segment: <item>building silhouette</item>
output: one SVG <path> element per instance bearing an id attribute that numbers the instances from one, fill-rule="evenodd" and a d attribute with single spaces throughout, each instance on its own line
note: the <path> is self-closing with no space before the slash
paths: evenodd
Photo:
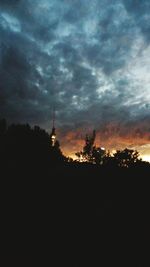
<path id="1" fill-rule="evenodd" d="M 50 144 L 53 148 L 55 146 L 56 140 L 56 135 L 55 122 L 55 112 L 53 109 L 53 117 L 52 130 L 50 136 Z"/>

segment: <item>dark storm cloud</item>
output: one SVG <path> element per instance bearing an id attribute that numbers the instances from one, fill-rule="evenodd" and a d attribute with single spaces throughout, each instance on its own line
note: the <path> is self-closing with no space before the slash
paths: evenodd
<path id="1" fill-rule="evenodd" d="M 0 3 L 1 7 L 13 7 L 17 5 L 17 4 L 21 2 L 21 0 L 0 0 Z"/>
<path id="2" fill-rule="evenodd" d="M 50 127 L 51 110 L 55 105 L 57 116 L 57 125 L 62 128 L 65 123 L 64 137 L 70 131 L 83 128 L 95 127 L 104 132 L 110 124 L 117 127 L 119 135 L 125 136 L 134 128 L 139 129 L 140 122 L 146 117 L 149 122 L 149 102 L 150 98 L 149 87 L 150 82 L 149 73 L 149 58 L 150 48 L 149 44 L 150 30 L 149 22 L 150 16 L 150 1 L 130 0 L 91 0 L 36 0 L 0 1 L 0 111 L 1 117 L 5 117 L 10 121 L 27 121 L 31 123 L 37 123 L 46 128 Z"/>
<path id="3" fill-rule="evenodd" d="M 135 24 L 136 23 L 138 27 L 140 27 L 143 34 L 145 38 L 149 41 L 150 39 L 150 25 L 149 21 L 150 17 L 150 2 L 147 0 L 143 1 L 137 0 L 123 0 L 125 6 L 128 12 L 132 15 L 135 20 Z"/>

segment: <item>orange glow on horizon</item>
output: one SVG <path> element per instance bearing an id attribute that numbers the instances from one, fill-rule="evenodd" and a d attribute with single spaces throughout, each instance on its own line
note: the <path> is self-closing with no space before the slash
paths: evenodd
<path id="1" fill-rule="evenodd" d="M 150 162 L 150 135 L 146 128 L 143 122 L 138 125 L 139 130 L 137 130 L 137 125 L 129 128 L 125 128 L 119 127 L 117 129 L 117 124 L 113 123 L 100 128 L 99 130 L 96 130 L 96 136 L 95 145 L 98 147 L 104 147 L 107 151 L 109 150 L 111 154 L 114 154 L 116 150 L 122 150 L 126 148 L 131 149 L 137 150 L 140 154 L 141 160 Z M 86 133 L 90 135 L 92 134 L 92 126 L 90 130 L 85 127 L 81 128 L 82 127 L 72 130 L 62 134 L 60 129 L 59 135 L 61 147 L 64 155 L 68 156 L 74 159 L 77 159 L 75 153 L 81 151 L 84 145 L 85 141 L 84 142 Z"/>
<path id="2" fill-rule="evenodd" d="M 150 155 L 141 155 L 142 160 L 145 161 L 150 162 Z"/>
<path id="3" fill-rule="evenodd" d="M 68 157 L 73 158 L 71 159 L 76 160 L 79 158 L 74 154 L 77 152 L 81 151 L 83 147 L 84 146 L 82 146 L 78 144 L 78 145 L 73 148 L 75 149 L 73 149 L 70 147 L 67 148 L 67 145 L 64 145 L 64 147 L 62 147 L 62 150 L 64 154 Z M 127 146 L 126 146 L 118 148 L 119 150 L 127 148 L 137 150 L 140 154 L 140 158 L 144 161 L 150 162 L 150 154 L 146 153 L 146 149 L 144 149 L 144 153 L 141 147 L 140 146 L 138 147 L 130 147 L 130 148 Z M 108 151 L 109 150 L 112 156 L 116 151 L 118 149 L 109 149 L 107 146 L 106 151 Z"/>

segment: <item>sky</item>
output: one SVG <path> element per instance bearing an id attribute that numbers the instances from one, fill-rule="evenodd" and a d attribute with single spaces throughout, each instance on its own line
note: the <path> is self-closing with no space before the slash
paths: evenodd
<path id="1" fill-rule="evenodd" d="M 52 111 L 55 106 L 57 134 L 63 151 L 69 156 L 82 149 L 85 133 L 91 133 L 94 128 L 97 133 L 96 144 L 111 150 L 122 149 L 126 147 L 137 149 L 146 160 L 150 160 L 150 0 L 144 0 L 33 0 L 0 0 L 0 118 L 6 118 L 9 123 L 28 123 L 32 125 L 38 125 L 50 132 L 52 125 Z"/>

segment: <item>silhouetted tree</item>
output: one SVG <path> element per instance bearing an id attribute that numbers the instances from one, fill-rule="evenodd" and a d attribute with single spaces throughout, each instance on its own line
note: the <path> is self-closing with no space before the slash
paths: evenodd
<path id="1" fill-rule="evenodd" d="M 100 147 L 98 147 L 94 146 L 93 148 L 92 155 L 93 159 L 93 163 L 100 164 L 102 165 L 104 162 L 104 158 L 105 160 L 107 153 L 106 155 L 106 150 Z"/>
<path id="2" fill-rule="evenodd" d="M 85 144 L 83 148 L 83 151 L 77 152 L 76 155 L 79 159 L 81 161 L 93 162 L 93 150 L 96 134 L 95 129 L 92 134 L 93 135 L 86 135 L 85 138 Z"/>
<path id="3" fill-rule="evenodd" d="M 79 159 L 79 161 L 85 161 L 91 163 L 99 164 L 103 164 L 104 157 L 106 157 L 106 153 L 105 149 L 104 149 L 100 147 L 96 147 L 94 144 L 96 136 L 96 131 L 94 130 L 92 134 L 93 135 L 86 135 L 85 138 L 85 144 L 83 148 L 83 151 L 77 152 L 76 155 Z"/>
<path id="4" fill-rule="evenodd" d="M 117 150 L 114 154 L 114 160 L 118 163 L 116 164 L 120 167 L 127 167 L 127 168 L 132 166 L 136 163 L 137 163 L 142 160 L 138 158 L 140 157 L 139 152 L 135 150 L 129 149 L 125 148 L 127 149 L 121 150 L 123 151 Z"/>
<path id="5" fill-rule="evenodd" d="M 55 146 L 53 148 L 50 144 L 50 138 L 49 134 L 38 126 L 31 128 L 29 124 L 19 124 L 15 125 L 15 124 L 10 125 L 7 130 L 5 119 L 4 121 L 0 121 L 0 156 L 12 166 L 14 165 L 16 166 L 22 164 L 36 164 L 40 165 L 44 164 L 57 163 L 64 162 L 66 159 L 62 153 L 60 147 L 60 145 L 58 141 L 55 142 Z"/>
<path id="6" fill-rule="evenodd" d="M 111 155 L 110 151 L 106 151 L 106 153 L 103 159 L 103 165 L 109 167 L 117 167 L 116 161 L 115 161 L 113 156 Z"/>

